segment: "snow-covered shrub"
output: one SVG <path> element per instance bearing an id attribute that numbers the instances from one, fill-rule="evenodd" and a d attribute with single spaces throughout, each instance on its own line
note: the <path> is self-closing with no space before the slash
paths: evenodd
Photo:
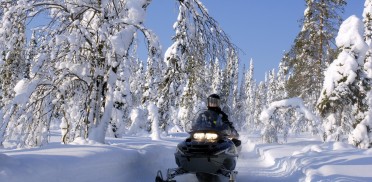
<path id="1" fill-rule="evenodd" d="M 131 124 L 127 132 L 127 134 L 132 135 L 137 135 L 146 133 L 147 134 L 150 129 L 148 119 L 148 114 L 146 109 L 141 107 L 139 107 L 134 109 L 133 109 L 130 114 Z"/>
<path id="2" fill-rule="evenodd" d="M 357 125 L 353 131 L 349 134 L 348 139 L 349 144 L 351 144 L 358 147 L 359 148 L 365 149 L 370 148 L 372 147 L 372 112 L 371 107 L 366 113 L 366 115 L 364 119 Z M 368 102 L 370 108 L 372 105 L 371 91 L 367 94 L 368 96 Z"/>
<path id="3" fill-rule="evenodd" d="M 271 124 L 266 125 L 261 133 L 261 137 L 263 142 L 268 143 L 278 143 L 278 133 L 277 128 L 270 123 Z"/>
<path id="4" fill-rule="evenodd" d="M 348 140 L 350 144 L 354 144 L 353 145 L 363 149 L 368 149 L 370 146 L 371 145 L 369 135 L 370 131 L 368 131 L 371 129 L 364 124 L 363 123 L 359 123 L 351 133 L 349 136 Z"/>

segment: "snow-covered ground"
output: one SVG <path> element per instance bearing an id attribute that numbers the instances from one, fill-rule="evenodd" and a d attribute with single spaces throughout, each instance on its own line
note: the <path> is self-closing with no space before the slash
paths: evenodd
<path id="1" fill-rule="evenodd" d="M 173 154 L 177 144 L 188 135 L 184 133 L 172 134 L 157 141 L 152 140 L 148 137 L 125 137 L 120 139 L 106 138 L 106 145 L 81 140 L 69 145 L 63 145 L 59 143 L 57 134 L 51 138 L 53 142 L 41 148 L 25 149 L 0 149 L 0 182 L 11 182 L 100 182 L 104 181 L 111 182 L 148 182 L 153 181 L 159 168 L 164 174 L 167 168 L 176 167 Z M 286 144 L 262 144 L 260 139 L 254 136 L 241 134 L 243 145 L 237 165 L 238 176 L 236 180 L 240 182 L 255 181 L 372 181 L 372 150 L 361 150 L 343 143 L 323 143 L 316 137 L 306 136 L 290 137 Z M 176 181 L 197 181 L 193 174 L 176 177 Z"/>

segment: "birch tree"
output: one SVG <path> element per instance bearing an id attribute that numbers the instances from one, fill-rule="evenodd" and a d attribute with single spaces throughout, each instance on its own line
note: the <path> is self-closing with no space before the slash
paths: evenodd
<path id="1" fill-rule="evenodd" d="M 236 51 L 236 48 L 229 39 L 225 32 L 220 28 L 218 22 L 209 15 L 207 10 L 200 0 L 179 0 L 179 12 L 177 20 L 174 26 L 176 33 L 175 37 L 173 38 L 174 44 L 167 50 L 172 50 L 165 57 L 169 67 L 171 67 L 169 74 L 167 74 L 163 82 L 163 88 L 169 88 L 169 87 L 173 81 L 175 86 L 183 85 L 184 89 L 182 89 L 183 93 L 179 102 L 180 106 L 180 114 L 184 121 L 191 119 L 189 114 L 192 114 L 196 101 L 206 99 L 207 95 L 203 95 L 203 93 L 197 88 L 206 83 L 206 75 L 204 75 L 203 70 L 209 61 L 213 61 L 217 59 L 224 62 L 228 59 L 228 55 L 225 50 Z M 175 82 L 176 78 L 182 78 L 185 82 L 179 83 Z"/>
<path id="2" fill-rule="evenodd" d="M 1 129 L 2 142 L 13 134 L 20 136 L 19 142 L 29 146 L 41 145 L 35 142 L 35 136 L 29 134 L 36 128 L 48 131 L 48 125 L 52 117 L 51 113 L 57 113 L 67 124 L 63 126 L 68 126 L 64 142 L 68 142 L 80 137 L 98 141 L 103 143 L 106 131 L 110 121 L 114 102 L 113 94 L 116 87 L 115 83 L 118 77 L 118 69 L 130 52 L 135 32 L 139 31 L 144 34 L 148 41 L 149 59 L 154 60 L 159 54 L 159 46 L 154 35 L 143 26 L 144 15 L 151 0 L 132 1 L 125 1 L 121 0 L 88 2 L 84 1 L 31 1 L 24 4 L 20 3 L 11 7 L 17 12 L 23 12 L 28 17 L 45 12 L 49 13 L 50 21 L 47 25 L 38 29 L 37 38 L 40 42 L 38 52 L 31 66 L 30 79 L 24 79 L 17 84 L 17 88 L 26 88 L 24 92 L 18 89 L 14 100 L 4 108 L 4 124 Z M 8 126 L 16 126 L 17 130 Z M 23 132 L 16 134 L 19 130 Z"/>

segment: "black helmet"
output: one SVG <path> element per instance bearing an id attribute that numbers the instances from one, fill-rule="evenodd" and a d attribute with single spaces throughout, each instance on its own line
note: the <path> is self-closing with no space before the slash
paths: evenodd
<path id="1" fill-rule="evenodd" d="M 220 105 L 220 99 L 219 95 L 215 94 L 211 94 L 210 96 L 209 94 L 207 101 L 209 102 L 207 103 L 208 105 L 206 106 L 211 107 L 219 107 Z"/>

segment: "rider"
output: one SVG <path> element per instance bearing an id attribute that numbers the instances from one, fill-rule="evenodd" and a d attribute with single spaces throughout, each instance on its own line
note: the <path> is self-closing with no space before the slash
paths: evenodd
<path id="1" fill-rule="evenodd" d="M 222 115 L 222 121 L 228 124 L 231 130 L 233 138 L 233 142 L 238 146 L 240 145 L 240 141 L 237 139 L 239 136 L 239 135 L 233 125 L 233 123 L 228 120 L 228 115 L 224 112 L 221 110 L 220 105 L 220 99 L 219 95 L 215 94 L 212 94 L 208 96 L 207 100 L 207 104 L 208 110 L 210 110 Z"/>

